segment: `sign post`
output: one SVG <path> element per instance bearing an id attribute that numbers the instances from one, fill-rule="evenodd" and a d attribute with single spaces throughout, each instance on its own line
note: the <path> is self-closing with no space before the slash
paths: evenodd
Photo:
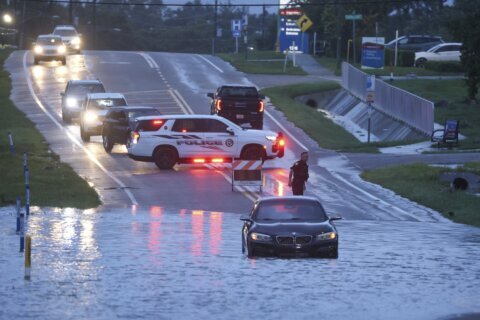
<path id="1" fill-rule="evenodd" d="M 352 29 L 353 49 L 353 63 L 356 64 L 356 41 L 356 20 L 362 20 L 363 18 L 364 17 L 360 14 L 356 14 L 356 13 L 354 10 L 353 13 L 349 15 L 345 15 L 345 19 L 347 20 L 351 20 L 353 24 L 352 27 L 353 31 Z"/>
<path id="2" fill-rule="evenodd" d="M 371 139 L 370 140 L 371 132 L 371 118 L 373 110 L 372 104 L 374 103 L 375 82 L 375 75 L 369 75 L 368 77 L 367 75 L 366 90 L 366 99 L 368 106 L 367 112 L 368 114 L 368 135 L 367 142 L 370 143 Z"/>
<path id="3" fill-rule="evenodd" d="M 241 35 L 242 29 L 242 20 L 231 20 L 231 27 L 232 35 L 235 39 L 235 53 L 238 54 L 238 39 Z"/>

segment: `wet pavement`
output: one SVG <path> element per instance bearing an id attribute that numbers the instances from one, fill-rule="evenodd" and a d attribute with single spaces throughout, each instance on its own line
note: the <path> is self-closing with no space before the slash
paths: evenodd
<path id="1" fill-rule="evenodd" d="M 431 222 L 348 220 L 337 222 L 340 238 L 339 260 L 317 259 L 281 259 L 271 258 L 247 259 L 241 252 L 239 213 L 192 211 L 156 207 L 142 208 L 78 211 L 73 209 L 38 211 L 30 217 L 28 232 L 32 237 L 32 280 L 23 280 L 23 257 L 18 252 L 18 236 L 14 233 L 15 221 L 10 208 L 0 210 L 0 319 L 28 318 L 43 319 L 86 319 L 143 318 L 148 319 L 197 318 L 223 319 L 232 318 L 300 319 L 315 318 L 350 319 L 440 319 L 451 315 L 480 311 L 480 229 L 447 222 Z"/>

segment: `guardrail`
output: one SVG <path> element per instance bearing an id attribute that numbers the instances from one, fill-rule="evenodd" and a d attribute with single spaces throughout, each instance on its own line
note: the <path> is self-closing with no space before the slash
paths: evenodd
<path id="1" fill-rule="evenodd" d="M 434 103 L 426 99 L 420 97 L 402 89 L 390 85 L 382 80 L 376 79 L 375 84 L 375 101 L 373 107 L 397 120 L 404 122 L 410 126 L 428 135 L 432 134 L 434 127 Z M 342 86 L 358 98 L 365 102 L 366 90 L 367 74 L 347 63 L 342 62 Z"/>

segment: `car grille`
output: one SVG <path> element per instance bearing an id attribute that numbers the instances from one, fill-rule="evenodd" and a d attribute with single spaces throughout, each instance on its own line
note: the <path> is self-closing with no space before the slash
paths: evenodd
<path id="1" fill-rule="evenodd" d="M 283 245 L 302 245 L 310 243 L 312 239 L 312 236 L 278 236 L 276 237 L 278 244 Z"/>
<path id="2" fill-rule="evenodd" d="M 46 50 L 45 53 L 48 54 L 55 54 L 58 52 L 55 50 Z"/>

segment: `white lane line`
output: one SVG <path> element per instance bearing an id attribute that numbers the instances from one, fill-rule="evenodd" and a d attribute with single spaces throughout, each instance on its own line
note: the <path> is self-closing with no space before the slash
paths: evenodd
<path id="1" fill-rule="evenodd" d="M 180 101 L 176 96 L 173 91 L 174 90 L 169 90 L 169 94 L 170 93 L 172 97 L 180 108 L 182 109 L 183 113 L 187 114 L 191 114 L 188 111 L 183 105 Z"/>
<path id="2" fill-rule="evenodd" d="M 34 91 L 32 81 L 29 74 L 27 64 L 27 56 L 29 51 L 26 51 L 23 57 L 23 64 L 24 74 L 26 78 L 28 87 L 31 95 L 39 108 L 50 118 L 52 122 L 62 130 L 64 130 L 66 134 L 72 142 L 82 149 L 87 155 L 91 161 L 95 164 L 108 176 L 119 185 L 129 198 L 133 205 L 139 205 L 136 199 L 130 190 L 126 189 L 126 185 L 105 168 L 91 151 L 89 150 L 70 133 L 46 108 L 38 97 Z"/>
<path id="3" fill-rule="evenodd" d="M 292 133 L 288 130 L 277 120 L 266 110 L 265 109 L 265 114 L 276 124 L 281 128 L 283 132 L 289 136 L 292 140 L 296 142 L 298 146 L 299 146 L 306 151 L 308 151 L 308 148 L 304 145 L 297 139 L 294 137 Z"/>
<path id="4" fill-rule="evenodd" d="M 196 56 L 202 59 L 212 66 L 213 67 L 218 71 L 221 73 L 224 73 L 224 71 L 212 62 L 203 56 L 199 54 L 196 54 Z"/>
<path id="5" fill-rule="evenodd" d="M 151 68 L 155 69 L 159 69 L 159 65 L 156 62 L 151 56 L 144 52 L 140 52 L 137 54 L 140 54 L 147 62 Z"/>
<path id="6" fill-rule="evenodd" d="M 175 89 L 173 90 L 174 92 L 185 107 L 186 108 L 190 111 L 191 114 L 194 114 L 194 112 L 187 102 L 185 100 L 181 94 Z"/>

